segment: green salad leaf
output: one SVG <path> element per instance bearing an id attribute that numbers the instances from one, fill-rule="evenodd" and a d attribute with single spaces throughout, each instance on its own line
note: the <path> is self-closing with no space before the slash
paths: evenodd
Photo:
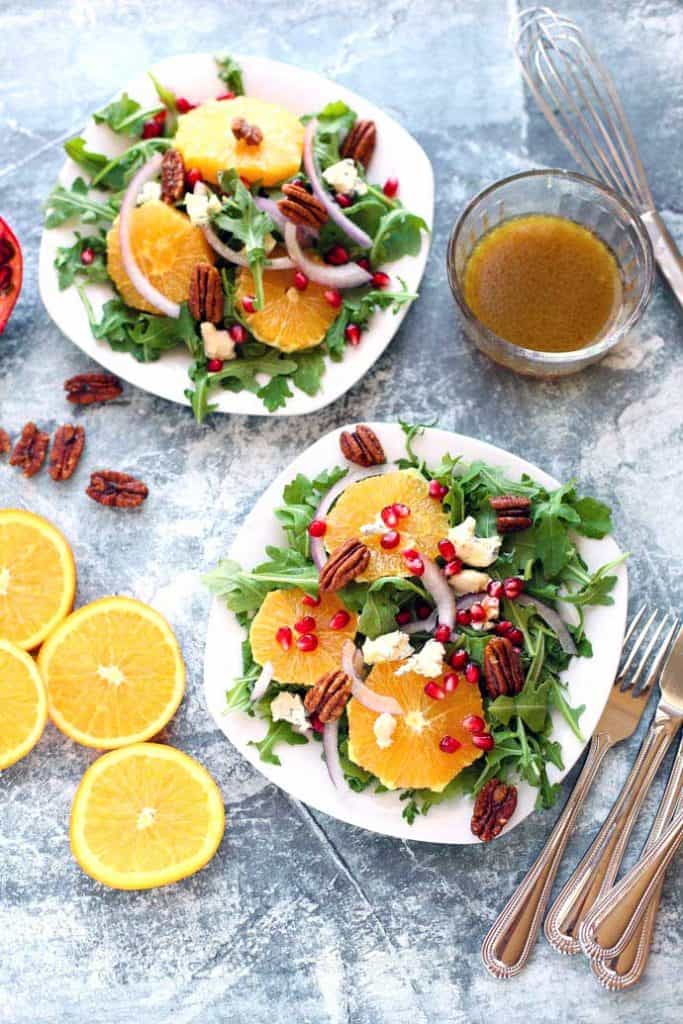
<path id="1" fill-rule="evenodd" d="M 266 734 L 261 741 L 250 741 L 249 745 L 254 746 L 258 750 L 261 761 L 277 766 L 281 766 L 281 761 L 278 755 L 274 753 L 275 746 L 279 743 L 284 743 L 292 746 L 305 744 L 309 741 L 304 735 L 298 732 L 285 720 L 270 721 Z"/>
<path id="2" fill-rule="evenodd" d="M 94 121 L 99 124 L 105 124 L 116 133 L 134 137 L 139 136 L 145 123 L 163 110 L 163 106 L 156 106 L 145 109 L 125 92 L 120 97 L 93 114 Z"/>
<path id="3" fill-rule="evenodd" d="M 159 98 L 166 110 L 166 116 L 164 122 L 164 133 L 166 137 L 171 138 L 174 136 L 177 130 L 178 118 L 175 94 L 161 83 L 159 81 L 151 71 L 147 73 L 152 82 Z"/>
<path id="4" fill-rule="evenodd" d="M 114 221 L 119 211 L 119 202 L 113 198 L 106 201 L 101 201 L 91 198 L 89 194 L 89 187 L 83 179 L 79 177 L 68 187 L 58 185 L 53 188 L 45 203 L 45 228 L 56 228 L 78 216 L 83 224 Z"/>
<path id="5" fill-rule="evenodd" d="M 405 255 L 416 256 L 419 252 L 422 244 L 421 231 L 430 231 L 424 219 L 402 207 L 398 207 L 384 214 L 374 236 L 370 259 L 374 266 L 395 261 Z"/>
<path id="6" fill-rule="evenodd" d="M 139 362 L 152 362 L 158 360 L 164 352 L 172 350 L 183 344 L 192 352 L 198 344 L 195 323 L 184 303 L 178 319 L 145 313 L 127 306 L 120 298 L 108 300 L 103 307 L 101 320 L 97 321 L 91 304 L 80 285 L 79 293 L 87 311 L 91 329 L 95 338 L 107 341 L 113 350 L 130 352 Z"/>
<path id="7" fill-rule="evenodd" d="M 267 241 L 274 230 L 274 224 L 270 217 L 256 206 L 252 195 L 235 172 L 231 172 L 220 174 L 220 185 L 225 194 L 221 211 L 212 218 L 213 225 L 243 246 L 254 281 L 256 309 L 262 309 L 264 304 L 263 281 L 263 271 L 267 257 Z"/>
<path id="8" fill-rule="evenodd" d="M 340 160 L 340 145 L 355 123 L 357 114 L 339 99 L 328 104 L 315 115 L 318 122 L 318 129 L 315 136 L 313 148 L 316 162 L 321 172 Z"/>
<path id="9" fill-rule="evenodd" d="M 103 230 L 94 235 L 82 236 L 79 232 L 75 232 L 75 242 L 70 246 L 64 246 L 58 247 L 54 262 L 57 272 L 59 288 L 63 290 L 72 285 L 77 281 L 81 283 L 93 283 L 104 282 L 108 280 L 108 275 L 106 259 L 106 236 Z M 87 250 L 94 256 L 90 262 L 84 263 L 82 256 Z"/>
<path id="10" fill-rule="evenodd" d="M 232 92 L 236 97 L 244 94 L 244 88 L 243 75 L 241 67 L 231 56 L 225 54 L 219 55 L 214 58 L 216 64 L 218 76 L 225 86 L 228 91 Z"/>

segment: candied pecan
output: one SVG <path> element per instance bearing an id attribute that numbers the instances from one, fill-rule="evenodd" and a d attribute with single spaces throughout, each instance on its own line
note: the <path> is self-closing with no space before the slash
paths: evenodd
<path id="1" fill-rule="evenodd" d="M 189 310 L 194 319 L 201 322 L 209 322 L 216 325 L 222 323 L 224 311 L 224 297 L 219 270 L 209 263 L 197 263 L 194 268 L 190 283 L 188 303 Z"/>
<path id="2" fill-rule="evenodd" d="M 83 405 L 110 401 L 120 396 L 122 392 L 122 387 L 117 377 L 107 373 L 94 372 L 77 375 L 65 381 L 64 388 L 67 393 L 67 400 L 74 404 Z"/>
<path id="3" fill-rule="evenodd" d="M 366 170 L 375 149 L 376 139 L 376 127 L 374 122 L 370 120 L 357 120 L 354 125 L 342 143 L 340 153 L 343 158 L 349 158 L 360 163 Z"/>
<path id="4" fill-rule="evenodd" d="M 519 650 L 514 646 L 507 637 L 495 637 L 490 639 L 484 650 L 484 682 L 487 695 L 492 700 L 499 696 L 504 695 L 514 696 L 522 691 L 524 684 L 524 674 Z"/>
<path id="5" fill-rule="evenodd" d="M 22 468 L 25 477 L 31 477 L 39 471 L 45 459 L 50 439 L 49 434 L 39 431 L 35 423 L 29 422 L 23 427 L 21 435 L 14 447 L 10 456 L 10 464 Z"/>
<path id="6" fill-rule="evenodd" d="M 349 539 L 333 551 L 320 572 L 319 581 L 319 588 L 321 593 L 337 591 L 364 572 L 370 560 L 370 552 L 367 546 L 356 539 Z"/>
<path id="7" fill-rule="evenodd" d="M 328 220 L 328 213 L 323 203 L 313 195 L 301 184 L 293 182 L 283 185 L 282 190 L 285 198 L 278 201 L 278 208 L 285 217 L 295 224 L 313 228 L 317 230 Z"/>
<path id="8" fill-rule="evenodd" d="M 238 141 L 242 141 L 251 146 L 258 146 L 263 140 L 263 134 L 260 128 L 256 125 L 250 125 L 243 117 L 237 117 L 232 120 L 231 126 L 232 134 Z"/>
<path id="9" fill-rule="evenodd" d="M 337 670 L 323 675 L 307 692 L 304 699 L 304 706 L 309 715 L 315 714 L 323 724 L 339 719 L 351 695 L 351 680 L 344 672 Z"/>
<path id="10" fill-rule="evenodd" d="M 108 507 L 125 508 L 136 508 L 148 497 L 148 489 L 144 483 L 129 475 L 116 471 L 104 470 L 91 473 L 90 485 L 85 489 L 88 496 L 99 503 Z"/>
<path id="11" fill-rule="evenodd" d="M 10 437 L 7 431 L 0 427 L 0 455 L 6 455 L 10 450 L 11 446 L 11 442 Z"/>
<path id="12" fill-rule="evenodd" d="M 161 166 L 161 198 L 167 204 L 172 205 L 182 199 L 185 189 L 185 169 L 183 159 L 179 151 L 171 148 L 164 153 Z"/>
<path id="13" fill-rule="evenodd" d="M 517 790 L 515 786 L 504 783 L 494 777 L 482 789 L 476 798 L 471 821 L 471 832 L 483 842 L 488 842 L 498 836 L 513 814 L 517 805 Z"/>
<path id="14" fill-rule="evenodd" d="M 375 433 L 369 426 L 359 424 L 354 432 L 342 431 L 339 441 L 341 452 L 347 460 L 363 467 L 369 467 L 373 465 L 380 465 L 386 462 L 386 456 L 380 441 Z"/>
<path id="15" fill-rule="evenodd" d="M 50 466 L 48 472 L 54 481 L 61 481 L 69 479 L 73 474 L 79 462 L 85 443 L 85 433 L 83 427 L 65 424 L 57 428 L 54 437 L 50 454 Z"/>
<path id="16" fill-rule="evenodd" d="M 497 513 L 497 529 L 499 533 L 506 533 L 519 532 L 529 528 L 532 524 L 532 520 L 529 514 L 531 502 L 527 497 L 515 495 L 504 495 L 489 498 L 490 507 Z"/>

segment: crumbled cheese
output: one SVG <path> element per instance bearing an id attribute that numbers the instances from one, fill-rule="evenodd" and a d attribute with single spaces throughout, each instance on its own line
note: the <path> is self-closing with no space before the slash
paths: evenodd
<path id="1" fill-rule="evenodd" d="M 475 530 L 476 524 L 474 518 L 469 516 L 457 526 L 449 530 L 448 537 L 455 546 L 457 556 L 466 564 L 479 568 L 483 568 L 492 564 L 498 556 L 502 542 L 501 538 L 497 534 L 490 537 L 475 537 Z"/>
<path id="2" fill-rule="evenodd" d="M 493 624 L 499 617 L 500 603 L 498 598 L 494 598 L 489 596 L 485 596 L 480 603 L 486 614 L 485 620 L 480 622 L 472 622 L 471 627 L 476 630 L 480 631 L 484 631 L 492 628 Z"/>
<path id="3" fill-rule="evenodd" d="M 374 639 L 366 638 L 362 649 L 364 662 L 369 665 L 385 662 L 399 661 L 411 657 L 414 652 L 407 635 L 399 630 L 381 635 Z"/>
<path id="4" fill-rule="evenodd" d="M 222 208 L 221 200 L 212 192 L 208 190 L 200 193 L 187 192 L 184 199 L 186 211 L 189 218 L 192 223 L 197 226 L 205 226 L 209 224 L 211 216 L 220 212 Z"/>
<path id="5" fill-rule="evenodd" d="M 382 535 L 387 532 L 388 528 L 381 518 L 382 517 L 378 517 L 373 521 L 365 524 L 360 527 L 360 534 L 364 536 L 373 536 Z"/>
<path id="6" fill-rule="evenodd" d="M 143 185 L 138 194 L 136 202 L 136 205 L 140 206 L 148 202 L 155 201 L 159 201 L 161 198 L 161 183 L 154 181 L 148 181 Z"/>
<path id="7" fill-rule="evenodd" d="M 353 193 L 363 196 L 367 191 L 367 186 L 362 180 L 353 159 L 346 158 L 328 167 L 323 173 L 324 180 L 339 194 L 349 195 Z"/>
<path id="8" fill-rule="evenodd" d="M 373 729 L 378 747 L 381 749 L 387 749 L 393 742 L 393 736 L 396 726 L 396 721 L 395 717 L 387 713 L 381 713 L 374 722 Z"/>
<path id="9" fill-rule="evenodd" d="M 486 573 L 471 569 L 464 569 L 459 573 L 449 578 L 448 582 L 459 596 L 470 593 L 481 593 L 485 591 L 492 578 Z"/>
<path id="10" fill-rule="evenodd" d="M 285 721 L 292 725 L 294 729 L 300 732 L 305 732 L 309 727 L 302 698 L 297 694 L 282 690 L 273 700 L 270 705 L 271 714 L 273 721 Z"/>
<path id="11" fill-rule="evenodd" d="M 443 644 L 431 638 L 424 646 L 421 651 L 415 654 L 402 664 L 395 672 L 397 676 L 412 672 L 419 674 L 428 678 L 435 678 L 441 675 L 444 667 L 443 663 L 445 648 Z"/>
<path id="12" fill-rule="evenodd" d="M 204 352 L 207 359 L 219 359 L 225 361 L 236 358 L 236 346 L 228 331 L 220 330 L 210 322 L 202 322 L 200 328 L 203 344 Z"/>

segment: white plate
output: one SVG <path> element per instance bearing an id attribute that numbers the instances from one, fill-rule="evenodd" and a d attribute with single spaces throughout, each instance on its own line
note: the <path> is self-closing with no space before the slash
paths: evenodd
<path id="1" fill-rule="evenodd" d="M 434 181 L 430 161 L 420 146 L 401 125 L 359 95 L 315 73 L 265 58 L 238 57 L 244 71 L 246 93 L 253 96 L 279 103 L 299 114 L 314 112 L 335 99 L 343 100 L 362 117 L 377 122 L 377 144 L 370 168 L 373 181 L 382 182 L 391 175 L 400 175 L 402 203 L 433 226 Z M 189 356 L 180 350 L 165 355 L 156 363 L 140 364 L 129 354 L 112 351 L 107 342 L 93 339 L 85 310 L 74 287 L 60 292 L 53 263 L 57 248 L 73 242 L 73 230 L 67 226 L 43 231 L 39 263 L 39 290 L 48 313 L 65 335 L 87 354 L 120 377 L 149 392 L 185 405 Z M 269 414 L 258 396 L 245 391 L 236 394 L 218 389 L 211 397 L 221 412 L 266 415 L 297 415 L 312 412 L 326 406 L 348 390 L 370 369 L 394 336 L 407 311 L 407 305 L 396 315 L 389 311 L 376 312 L 358 347 L 347 347 L 342 363 L 328 362 L 320 391 L 313 398 L 293 387 L 293 396 L 284 408 Z M 197 103 L 217 95 L 226 88 L 217 77 L 211 54 L 193 54 L 169 58 L 151 67 L 156 77 L 173 91 Z M 427 259 L 430 235 L 423 234 L 422 251 L 415 257 L 406 256 L 386 267 L 392 277 L 402 277 L 410 291 L 418 290 Z M 107 127 L 90 122 L 84 133 L 89 148 L 115 155 L 127 147 Z M 151 106 L 158 101 L 150 80 L 145 73 L 123 87 L 137 101 Z M 104 302 L 115 293 L 108 285 L 88 286 L 88 293 L 98 316 Z M 60 171 L 59 181 L 68 186 L 82 171 L 68 158 Z"/>
<path id="2" fill-rule="evenodd" d="M 205 692 L 209 710 L 221 730 L 256 769 L 289 794 L 314 808 L 351 824 L 398 838 L 454 844 L 477 842 L 470 832 L 471 800 L 464 798 L 434 806 L 425 817 L 418 816 L 411 827 L 401 817 L 402 804 L 396 794 L 338 792 L 329 780 L 318 742 L 294 747 L 282 745 L 276 750 L 282 761 L 281 767 L 264 764 L 249 741 L 263 738 L 265 723 L 240 712 L 225 714 L 225 694 L 235 676 L 240 675 L 243 630 L 221 600 L 215 598 L 210 611 L 205 658 Z M 615 570 L 618 580 L 613 591 L 614 605 L 588 608 L 586 615 L 586 631 L 595 651 L 591 659 L 575 658 L 563 678 L 568 683 L 570 704 L 587 706 L 579 722 L 584 736 L 590 737 L 603 710 L 617 666 L 625 628 L 627 601 L 627 574 L 624 565 Z M 272 512 L 281 502 L 283 486 L 299 472 L 311 476 L 340 462 L 338 439 L 342 427 L 319 439 L 280 474 L 259 499 L 236 536 L 229 556 L 248 568 L 264 560 L 265 545 L 283 545 L 284 538 Z M 469 437 L 432 428 L 415 444 L 416 451 L 434 465 L 444 453 L 461 454 L 467 462 L 480 459 L 503 468 L 513 479 L 527 473 L 548 488 L 558 487 L 558 482 L 532 464 L 497 447 Z M 585 744 L 577 740 L 559 713 L 553 713 L 553 737 L 561 742 L 565 769 L 561 772 L 549 765 L 548 773 L 552 783 L 562 778 L 577 761 Z M 621 553 L 613 538 L 598 540 L 578 538 L 578 549 L 592 571 Z M 405 453 L 403 433 L 396 424 L 369 424 L 376 430 L 391 462 Z M 531 813 L 538 791 L 523 782 L 519 787 L 518 806 L 507 832 Z"/>

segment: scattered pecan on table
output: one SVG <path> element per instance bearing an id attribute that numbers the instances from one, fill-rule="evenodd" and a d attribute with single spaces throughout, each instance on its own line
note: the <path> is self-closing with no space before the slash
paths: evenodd
<path id="1" fill-rule="evenodd" d="M 122 392 L 122 387 L 118 379 L 111 374 L 98 372 L 80 374 L 66 380 L 64 384 L 67 400 L 74 404 L 83 405 L 110 401 L 119 397 Z"/>
<path id="2" fill-rule="evenodd" d="M 367 169 L 375 148 L 376 140 L 376 127 L 374 122 L 370 120 L 358 120 L 345 138 L 340 149 L 340 153 L 343 158 L 349 158 L 359 163 Z"/>
<path id="3" fill-rule="evenodd" d="M 165 203 L 172 205 L 182 199 L 185 191 L 185 169 L 183 159 L 178 150 L 171 148 L 164 153 L 161 166 L 161 198 Z"/>
<path id="4" fill-rule="evenodd" d="M 22 468 L 25 477 L 32 477 L 40 470 L 45 460 L 50 439 L 49 434 L 39 431 L 35 423 L 29 422 L 23 427 L 22 432 L 13 449 L 10 456 L 10 464 Z"/>
<path id="5" fill-rule="evenodd" d="M 490 639 L 484 650 L 484 683 L 486 692 L 489 698 L 493 700 L 502 695 L 514 696 L 520 693 L 524 685 L 524 674 L 519 650 L 515 647 L 507 637 L 495 637 Z"/>
<path id="6" fill-rule="evenodd" d="M 331 553 L 320 573 L 319 580 L 319 588 L 321 593 L 338 591 L 361 574 L 366 569 L 370 559 L 370 551 L 367 546 L 356 539 L 349 539 Z"/>
<path id="7" fill-rule="evenodd" d="M 86 494 L 95 501 L 107 507 L 126 508 L 136 508 L 144 502 L 148 495 L 148 488 L 144 483 L 127 474 L 110 470 L 92 472 L 90 483 L 86 490 Z"/>
<path id="8" fill-rule="evenodd" d="M 517 805 L 517 790 L 515 786 L 504 783 L 495 778 L 487 783 L 478 794 L 475 803 L 471 821 L 471 832 L 483 842 L 488 842 L 498 836 L 513 814 Z"/>
<path id="9" fill-rule="evenodd" d="M 316 715 L 320 722 L 324 724 L 339 719 L 351 695 L 351 680 L 344 672 L 337 670 L 323 675 L 307 692 L 304 699 L 304 706 L 309 715 Z"/>
<path id="10" fill-rule="evenodd" d="M 323 203 L 313 195 L 302 185 L 295 182 L 283 184 L 282 190 L 284 198 L 278 201 L 278 208 L 284 216 L 295 224 L 312 228 L 318 230 L 328 220 L 328 213 Z"/>
<path id="11" fill-rule="evenodd" d="M 503 534 L 517 532 L 527 529 L 532 525 L 532 520 L 529 514 L 531 505 L 530 499 L 522 496 L 512 495 L 504 495 L 489 498 L 490 507 L 497 513 L 497 532 Z"/>
<path id="12" fill-rule="evenodd" d="M 386 457 L 383 447 L 376 434 L 369 426 L 358 424 L 354 432 L 342 431 L 339 441 L 341 452 L 347 460 L 363 467 L 368 467 L 385 463 Z"/>
<path id="13" fill-rule="evenodd" d="M 50 454 L 50 464 L 48 472 L 54 481 L 61 481 L 68 480 L 75 472 L 85 444 L 85 432 L 83 427 L 70 424 L 65 424 L 58 427 L 55 433 Z"/>
<path id="14" fill-rule="evenodd" d="M 189 310 L 194 319 L 201 323 L 206 322 L 218 325 L 222 322 L 224 313 L 224 295 L 219 271 L 212 265 L 208 263 L 197 263 L 194 268 L 190 283 L 188 302 Z"/>
<path id="15" fill-rule="evenodd" d="M 243 117 L 237 117 L 232 120 L 231 127 L 232 134 L 237 140 L 245 142 L 248 146 L 259 146 L 263 140 L 263 134 L 260 128 L 256 125 L 249 124 Z"/>
<path id="16" fill-rule="evenodd" d="M 7 454 L 11 448 L 11 442 L 10 437 L 7 431 L 0 427 L 0 456 Z"/>

